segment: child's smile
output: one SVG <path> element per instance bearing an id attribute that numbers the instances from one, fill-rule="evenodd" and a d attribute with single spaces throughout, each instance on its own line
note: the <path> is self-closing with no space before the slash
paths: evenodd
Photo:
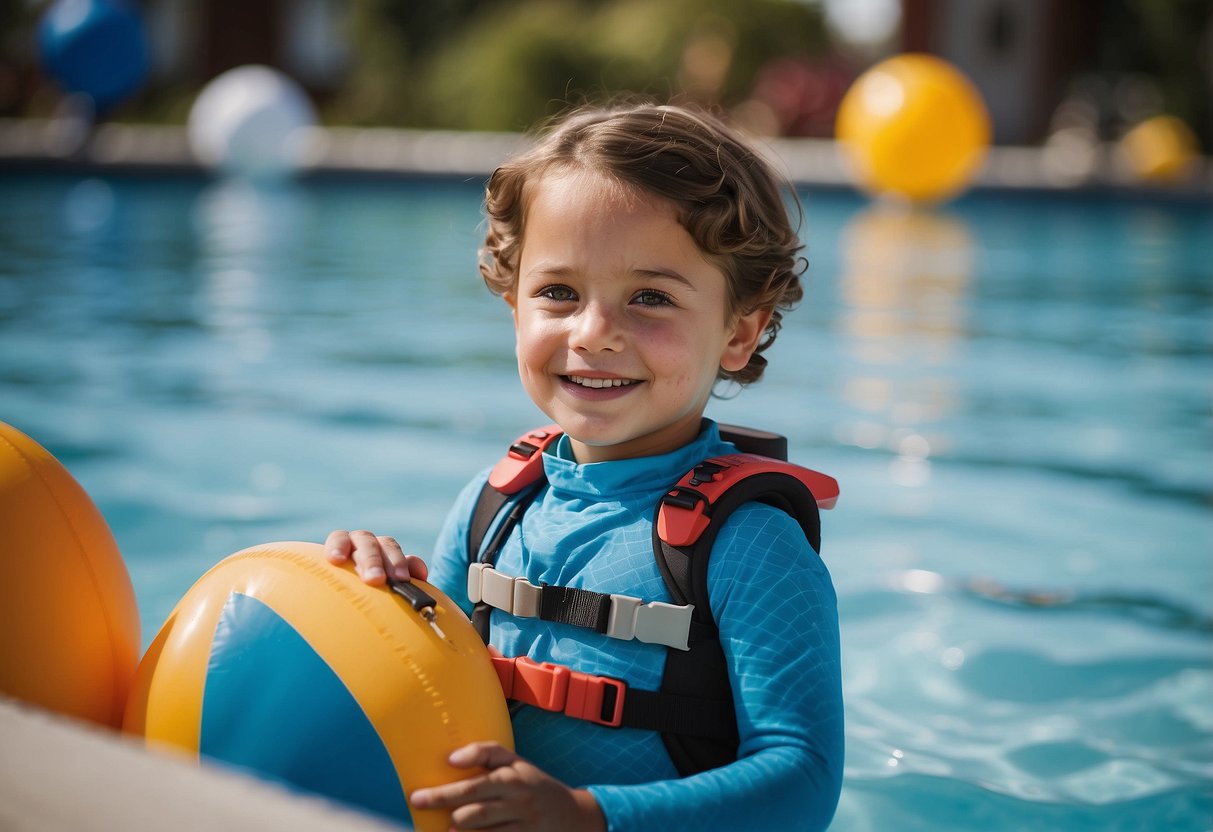
<path id="1" fill-rule="evenodd" d="M 546 173 L 530 194 L 516 292 L 507 297 L 514 309 L 520 376 L 531 398 L 570 435 L 578 461 L 586 462 L 662 453 L 679 447 L 698 435 L 700 420 L 720 368 L 744 367 L 767 320 L 762 312 L 740 317 L 730 314 L 724 273 L 705 257 L 679 222 L 674 204 L 619 185 L 597 174 L 573 170 Z"/>
<path id="2" fill-rule="evenodd" d="M 583 395 L 592 400 L 609 398 L 626 393 L 631 388 L 640 383 L 638 380 L 613 377 L 603 377 L 583 375 L 564 375 L 561 379 L 571 386 L 571 394 L 576 395 Z"/>

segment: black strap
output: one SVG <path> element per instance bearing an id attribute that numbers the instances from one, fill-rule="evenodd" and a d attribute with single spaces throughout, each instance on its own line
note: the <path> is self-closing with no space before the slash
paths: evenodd
<path id="1" fill-rule="evenodd" d="M 487 534 L 496 519 L 513 495 L 506 494 L 486 484 L 482 488 L 474 507 L 468 530 L 467 549 L 469 564 L 480 560 L 481 548 Z"/>
<path id="2" fill-rule="evenodd" d="M 587 628 L 599 633 L 605 633 L 608 627 L 611 608 L 611 595 L 583 589 L 543 584 L 540 599 L 539 619 Z"/>
<path id="3" fill-rule="evenodd" d="M 628 688 L 626 695 L 622 717 L 623 726 L 713 740 L 732 740 L 734 747 L 737 743 L 737 732 L 732 701 L 709 700 L 699 697 L 678 695 L 660 691 L 651 691 Z"/>
<path id="4" fill-rule="evenodd" d="M 788 461 L 788 439 L 780 434 L 731 424 L 719 423 L 718 428 L 721 439 L 732 443 L 743 453 L 754 454 L 784 461 Z"/>

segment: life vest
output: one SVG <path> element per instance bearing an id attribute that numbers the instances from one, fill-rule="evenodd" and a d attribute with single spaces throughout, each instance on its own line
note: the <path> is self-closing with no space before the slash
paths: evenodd
<path id="1" fill-rule="evenodd" d="M 745 502 L 758 501 L 777 507 L 796 519 L 813 549 L 820 551 L 819 508 L 833 508 L 839 493 L 836 479 L 786 461 L 787 439 L 776 434 L 720 424 L 720 436 L 742 452 L 710 458 L 686 473 L 657 503 L 653 528 L 654 556 L 674 604 L 578 588 L 532 584 L 524 578 L 503 575 L 493 568 L 498 552 L 545 482 L 541 453 L 562 435 L 555 424 L 522 435 L 493 469 L 473 509 L 468 536 L 468 596 L 474 605 L 472 621 L 487 645 L 491 610 L 583 627 L 611 637 L 661 644 L 668 649 L 661 687 L 657 692 L 631 688 L 623 680 L 583 673 L 555 663 L 538 663 L 527 657 L 493 657 L 507 699 L 613 727 L 625 726 L 658 731 L 677 769 L 684 776 L 735 761 L 740 740 L 725 659 L 709 603 L 707 585 L 708 560 L 716 536 L 730 514 Z"/>

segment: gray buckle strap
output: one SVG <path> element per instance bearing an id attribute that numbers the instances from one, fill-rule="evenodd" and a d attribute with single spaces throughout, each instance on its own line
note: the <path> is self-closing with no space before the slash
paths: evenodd
<path id="1" fill-rule="evenodd" d="M 472 603 L 484 603 L 515 616 L 532 617 L 589 628 L 613 638 L 659 644 L 679 650 L 688 650 L 693 605 L 678 605 L 655 601 L 646 603 L 642 599 L 616 594 L 608 595 L 587 590 L 547 585 L 535 586 L 523 577 L 511 577 L 499 572 L 487 563 L 472 563 L 468 571 L 468 596 Z"/>
<path id="2" fill-rule="evenodd" d="M 490 565 L 483 563 L 469 564 L 467 589 L 469 600 L 474 604 L 482 602 L 511 614 L 523 617 L 538 617 L 540 606 L 541 588 L 531 584 L 524 578 L 512 578 L 499 572 Z"/>

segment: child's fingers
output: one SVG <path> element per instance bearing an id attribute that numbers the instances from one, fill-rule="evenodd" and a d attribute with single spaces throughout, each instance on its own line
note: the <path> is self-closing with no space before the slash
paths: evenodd
<path id="1" fill-rule="evenodd" d="M 480 741 L 463 746 L 457 749 L 449 755 L 448 762 L 456 768 L 473 768 L 477 767 L 491 770 L 512 764 L 520 759 L 517 754 L 496 742 L 486 741 Z"/>
<path id="2" fill-rule="evenodd" d="M 385 581 L 386 571 L 390 569 L 393 577 L 398 580 L 408 580 L 414 578 L 425 580 L 428 576 L 428 567 L 419 556 L 405 555 L 397 541 L 390 536 L 378 536 L 367 530 L 348 531 L 344 530 L 335 530 L 328 535 L 324 544 L 326 556 L 330 562 L 340 565 L 352 559 L 357 573 L 369 585 L 382 585 Z"/>
<path id="3" fill-rule="evenodd" d="M 412 576 L 410 571 L 409 560 L 396 540 L 389 536 L 378 536 L 376 540 L 383 557 L 383 568 L 390 570 L 393 578 L 400 581 L 408 581 Z"/>
<path id="4" fill-rule="evenodd" d="M 516 790 L 518 776 L 507 767 L 521 758 L 495 742 L 478 742 L 459 748 L 449 756 L 448 761 L 457 768 L 473 768 L 488 769 L 489 773 L 438 786 L 420 789 L 410 795 L 410 801 L 419 808 L 453 808 L 486 801 L 500 800 Z"/>
<path id="5" fill-rule="evenodd" d="M 425 809 L 446 808 L 454 808 L 465 805 L 473 801 L 480 801 L 497 797 L 497 791 L 483 776 L 453 782 L 439 786 L 415 790 L 409 797 L 410 802 L 417 808 Z"/>
<path id="6" fill-rule="evenodd" d="M 517 806 L 506 800 L 491 799 L 482 801 L 469 801 L 453 808 L 451 818 L 453 826 L 458 830 L 483 829 L 507 830 L 529 828 L 525 824 L 519 823 L 522 819 Z"/>
<path id="7" fill-rule="evenodd" d="M 348 533 L 353 546 L 352 555 L 356 571 L 365 583 L 372 585 L 383 585 L 386 579 L 386 570 L 390 565 L 389 557 L 385 553 L 379 537 L 366 530 L 358 530 Z"/>
<path id="8" fill-rule="evenodd" d="M 406 558 L 408 571 L 411 577 L 421 580 L 428 580 L 428 568 L 424 561 L 420 557 L 413 555 L 407 555 Z"/>
<path id="9" fill-rule="evenodd" d="M 327 537 L 324 544 L 326 556 L 331 563 L 342 564 L 348 560 L 354 550 L 348 530 L 333 530 Z"/>

